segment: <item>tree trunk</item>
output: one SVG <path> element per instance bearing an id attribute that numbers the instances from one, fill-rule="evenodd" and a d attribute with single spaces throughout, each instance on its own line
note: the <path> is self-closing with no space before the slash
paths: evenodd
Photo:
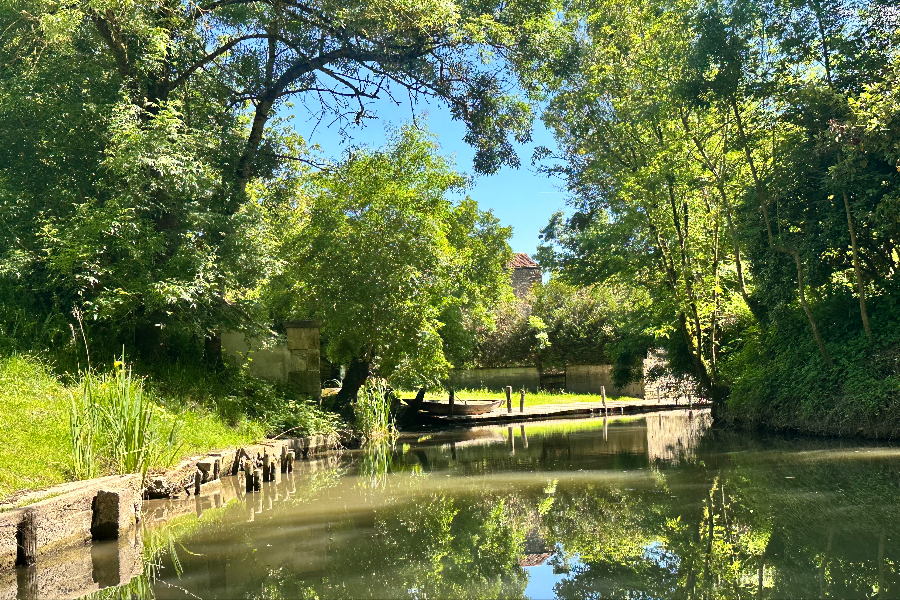
<path id="1" fill-rule="evenodd" d="M 857 282 L 862 321 L 867 338 L 871 342 L 872 336 L 866 307 L 865 288 L 865 284 L 861 270 L 859 261 L 857 241 L 849 204 L 848 194 L 844 191 L 843 196 L 852 248 L 853 264 Z"/>
<path id="2" fill-rule="evenodd" d="M 810 323 L 814 338 L 817 344 L 820 353 L 828 366 L 833 366 L 833 361 L 822 338 L 811 310 L 806 300 L 805 293 L 805 281 L 803 273 L 802 264 L 798 253 L 794 250 L 788 250 L 788 253 L 792 255 L 795 261 L 797 271 L 799 295 L 799 301 Z"/>
<path id="3" fill-rule="evenodd" d="M 357 399 L 359 389 L 364 385 L 366 380 L 369 376 L 370 366 L 370 362 L 366 359 L 353 358 L 351 361 L 346 374 L 343 380 L 341 388 L 337 395 L 338 406 L 343 408 L 349 405 L 352 401 Z"/>
<path id="4" fill-rule="evenodd" d="M 799 253 L 793 247 L 785 245 L 780 242 L 776 245 L 773 233 L 767 205 L 767 201 L 762 182 L 757 171 L 743 126 L 741 115 L 734 96 L 730 100 L 739 134 L 740 140 L 744 150 L 755 186 L 759 205 L 765 221 L 770 249 L 791 255 L 794 259 L 797 266 L 799 301 L 810 323 L 813 335 L 821 354 L 827 365 L 832 366 L 833 361 L 824 343 L 811 310 L 805 298 L 805 285 Z"/>

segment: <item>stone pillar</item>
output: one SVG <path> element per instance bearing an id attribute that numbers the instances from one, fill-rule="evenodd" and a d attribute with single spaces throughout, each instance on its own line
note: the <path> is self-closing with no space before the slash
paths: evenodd
<path id="1" fill-rule="evenodd" d="M 285 321 L 288 349 L 291 355 L 291 360 L 288 372 L 288 381 L 298 391 L 319 400 L 321 396 L 320 365 L 320 337 L 319 333 L 321 322 L 312 320 Z"/>

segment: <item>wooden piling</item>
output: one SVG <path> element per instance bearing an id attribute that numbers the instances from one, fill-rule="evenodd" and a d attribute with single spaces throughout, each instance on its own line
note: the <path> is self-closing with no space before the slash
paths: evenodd
<path id="1" fill-rule="evenodd" d="M 292 473 L 294 468 L 295 454 L 293 450 L 287 451 L 286 460 L 286 465 L 284 468 L 286 473 Z"/>
<path id="2" fill-rule="evenodd" d="M 601 386 L 600 390 L 601 392 L 602 404 L 605 414 L 607 411 L 605 386 Z"/>
<path id="3" fill-rule="evenodd" d="M 506 386 L 505 391 L 506 395 L 507 407 L 507 412 L 510 413 L 512 412 L 512 405 L 511 401 L 512 393 L 512 386 Z"/>
<path id="4" fill-rule="evenodd" d="M 455 395 L 455 394 L 454 390 L 451 388 L 449 392 L 449 414 L 451 417 L 454 413 Z"/>
<path id="5" fill-rule="evenodd" d="M 252 475 L 253 483 L 253 491 L 260 491 L 261 487 L 261 479 L 262 473 L 261 469 L 255 468 Z"/>
<path id="6" fill-rule="evenodd" d="M 274 480 L 273 473 L 273 463 L 272 458 L 267 450 L 264 455 L 263 459 L 262 482 L 269 482 Z"/>
<path id="7" fill-rule="evenodd" d="M 247 456 L 244 463 L 245 485 L 245 489 L 247 493 L 253 492 L 255 488 L 254 489 L 253 472 L 253 460 Z"/>
<path id="8" fill-rule="evenodd" d="M 520 400 L 520 413 L 524 413 L 525 403 L 525 390 L 524 387 L 521 391 Z"/>

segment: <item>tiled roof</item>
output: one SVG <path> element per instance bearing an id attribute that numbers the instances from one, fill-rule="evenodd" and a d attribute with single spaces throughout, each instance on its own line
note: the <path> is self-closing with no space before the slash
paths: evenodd
<path id="1" fill-rule="evenodd" d="M 515 253 L 514 257 L 508 265 L 508 268 L 516 269 L 519 268 L 539 268 L 539 265 L 532 260 L 527 253 Z"/>

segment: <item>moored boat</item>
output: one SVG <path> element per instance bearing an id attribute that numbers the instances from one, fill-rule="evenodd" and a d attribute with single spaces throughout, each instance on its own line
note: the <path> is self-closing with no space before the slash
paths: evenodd
<path id="1" fill-rule="evenodd" d="M 501 404 L 502 400 L 454 400 L 452 415 L 476 415 L 491 412 Z M 419 410 L 432 414 L 441 415 L 451 415 L 449 402 L 441 401 L 422 401 L 419 405 Z M 404 402 L 411 406 L 414 406 L 415 400 L 405 398 Z"/>

